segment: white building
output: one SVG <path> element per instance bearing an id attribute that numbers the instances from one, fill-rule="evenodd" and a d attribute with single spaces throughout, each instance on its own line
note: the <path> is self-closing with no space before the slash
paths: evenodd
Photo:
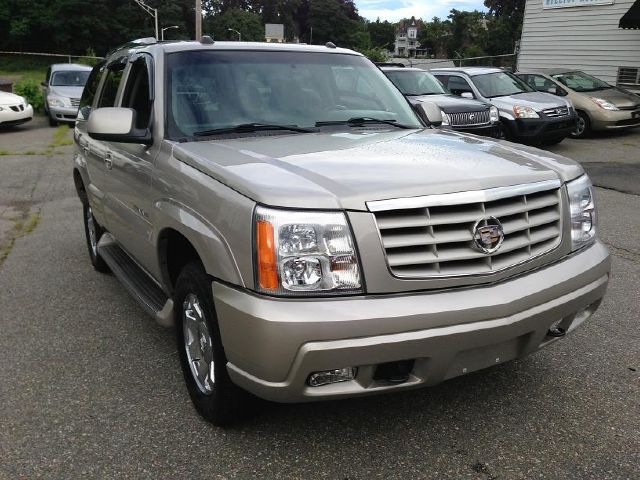
<path id="1" fill-rule="evenodd" d="M 640 90 L 640 0 L 526 0 L 524 19 L 517 67 L 522 70 L 542 68 L 565 67 L 584 71 L 607 82 L 635 90 Z"/>
<path id="2" fill-rule="evenodd" d="M 417 41 L 418 27 L 414 16 L 411 18 L 407 26 L 401 23 L 396 31 L 396 34 L 394 50 L 394 57 L 416 57 L 416 52 L 420 45 L 421 44 Z"/>

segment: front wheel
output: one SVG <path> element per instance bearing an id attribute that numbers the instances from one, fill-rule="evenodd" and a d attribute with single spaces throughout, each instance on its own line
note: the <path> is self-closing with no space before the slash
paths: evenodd
<path id="1" fill-rule="evenodd" d="M 108 273 L 110 270 L 108 266 L 98 252 L 97 245 L 104 231 L 95 219 L 92 212 L 91 206 L 86 202 L 83 206 L 83 210 L 85 233 L 90 260 L 95 270 L 102 273 Z"/>
<path id="2" fill-rule="evenodd" d="M 58 124 L 59 122 L 53 117 L 51 113 L 49 113 L 48 116 L 48 120 L 49 124 L 51 127 L 55 127 L 59 125 Z"/>
<path id="3" fill-rule="evenodd" d="M 210 279 L 199 262 L 193 262 L 183 268 L 177 280 L 174 297 L 177 345 L 184 378 L 191 399 L 197 411 L 207 420 L 218 426 L 228 425 L 246 416 L 249 411 L 250 395 L 232 383 L 226 368 L 227 361 L 222 343 L 214 307 Z"/>
<path id="4" fill-rule="evenodd" d="M 591 129 L 589 117 L 583 112 L 577 111 L 578 117 L 575 130 L 571 132 L 570 136 L 573 138 L 582 138 L 586 137 L 589 133 Z"/>

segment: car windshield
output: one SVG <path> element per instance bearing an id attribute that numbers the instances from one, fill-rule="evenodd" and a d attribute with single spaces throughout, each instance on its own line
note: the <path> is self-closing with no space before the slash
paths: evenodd
<path id="1" fill-rule="evenodd" d="M 67 70 L 63 71 L 53 72 L 50 84 L 52 86 L 76 86 L 83 87 L 89 77 L 90 71 L 78 70 Z"/>
<path id="2" fill-rule="evenodd" d="M 587 92 L 613 88 L 609 84 L 583 72 L 577 71 L 551 75 L 555 79 L 567 87 L 578 92 Z"/>
<path id="3" fill-rule="evenodd" d="M 193 137 L 194 133 L 254 124 L 265 126 L 287 126 L 303 128 L 315 128 L 317 124 L 334 125 L 342 122 L 347 129 L 355 125 L 379 127 L 385 123 L 377 124 L 371 120 L 386 120 L 389 129 L 395 123 L 413 128 L 422 128 L 422 124 L 405 99 L 384 75 L 364 57 L 346 54 L 279 51 L 236 51 L 189 51 L 172 53 L 167 56 L 167 125 L 169 138 L 178 139 Z M 364 122 L 349 122 L 355 118 L 367 120 Z"/>
<path id="4" fill-rule="evenodd" d="M 512 95 L 520 93 L 533 91 L 534 90 L 517 77 L 509 72 L 497 72 L 493 73 L 478 75 L 472 77 L 473 82 L 483 96 L 487 98 Z"/>
<path id="5" fill-rule="evenodd" d="M 387 76 L 404 95 L 413 96 L 437 94 L 445 94 L 449 93 L 440 82 L 431 74 L 427 72 L 411 70 L 405 71 L 384 71 Z"/>

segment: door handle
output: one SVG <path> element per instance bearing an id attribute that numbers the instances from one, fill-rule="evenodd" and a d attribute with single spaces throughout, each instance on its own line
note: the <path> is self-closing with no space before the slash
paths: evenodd
<path id="1" fill-rule="evenodd" d="M 108 152 L 105 155 L 104 162 L 107 169 L 107 170 L 111 170 L 113 166 L 112 154 Z"/>

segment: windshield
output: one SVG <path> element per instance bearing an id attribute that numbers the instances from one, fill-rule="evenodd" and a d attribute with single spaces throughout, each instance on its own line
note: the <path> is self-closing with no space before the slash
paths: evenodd
<path id="1" fill-rule="evenodd" d="M 487 74 L 473 76 L 472 79 L 475 85 L 483 96 L 489 98 L 501 96 L 506 96 L 521 93 L 534 91 L 530 87 L 517 77 L 509 72 L 496 72 Z"/>
<path id="2" fill-rule="evenodd" d="M 69 70 L 67 71 L 63 71 L 53 72 L 50 84 L 52 86 L 76 86 L 83 87 L 85 84 L 91 72 L 82 70 Z"/>
<path id="3" fill-rule="evenodd" d="M 575 72 L 569 72 L 561 74 L 555 74 L 550 76 L 564 85 L 573 90 L 579 92 L 585 92 L 594 91 L 612 88 L 609 84 L 583 72 L 577 71 Z"/>
<path id="4" fill-rule="evenodd" d="M 449 93 L 440 82 L 431 74 L 427 72 L 415 71 L 384 71 L 387 76 L 404 95 L 412 96 L 436 94 L 447 94 Z"/>
<path id="5" fill-rule="evenodd" d="M 293 126 L 305 128 L 316 127 L 317 122 L 346 122 L 350 119 L 357 118 L 388 120 L 416 128 L 422 128 L 420 121 L 407 102 L 380 70 L 363 57 L 352 55 L 281 51 L 190 51 L 173 53 L 167 56 L 167 125 L 169 138 L 178 139 L 199 132 L 250 124 Z"/>

